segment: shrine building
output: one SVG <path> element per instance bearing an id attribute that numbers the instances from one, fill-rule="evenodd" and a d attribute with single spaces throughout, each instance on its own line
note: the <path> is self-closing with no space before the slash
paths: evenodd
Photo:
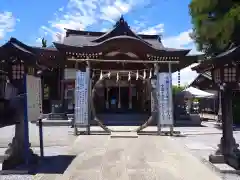
<path id="1" fill-rule="evenodd" d="M 53 45 L 49 47 L 38 47 L 27 45 L 13 37 L 6 43 L 0 47 L 0 69 L 7 71 L 11 76 L 15 80 L 16 84 L 21 82 L 23 77 L 22 74 L 27 71 L 29 73 L 35 73 L 40 68 L 44 69 L 41 77 L 42 81 L 42 95 L 43 113 L 50 113 L 54 111 L 57 113 L 74 113 L 74 102 L 76 72 L 77 69 L 84 71 L 89 67 L 91 78 L 91 87 L 96 89 L 94 99 L 95 109 L 98 114 L 111 114 L 116 113 L 148 115 L 151 111 L 151 93 L 147 85 L 147 80 L 153 78 L 157 72 L 168 72 L 173 73 L 197 62 L 197 56 L 188 55 L 191 49 L 177 49 L 166 47 L 162 44 L 161 36 L 157 35 L 151 35 L 137 34 L 131 29 L 122 16 L 109 32 L 97 32 L 66 29 L 66 35 L 63 42 L 53 42 Z M 104 79 L 102 82 L 95 85 L 99 79 Z M 179 74 L 179 82 L 180 80 L 180 72 Z"/>

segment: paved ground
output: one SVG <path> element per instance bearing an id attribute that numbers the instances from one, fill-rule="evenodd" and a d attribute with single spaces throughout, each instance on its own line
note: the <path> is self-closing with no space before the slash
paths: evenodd
<path id="1" fill-rule="evenodd" d="M 80 136 L 75 143 L 72 150 L 72 153 L 77 153 L 78 155 L 62 176 L 51 176 L 51 179 L 66 180 L 114 180 L 156 180 L 160 179 L 169 180 L 206 180 L 204 179 L 218 180 L 222 179 L 218 175 L 209 168 L 203 164 L 183 147 L 178 145 L 175 141 L 168 137 L 150 136 L 140 136 L 137 138 L 111 138 L 108 136 Z"/>
<path id="2" fill-rule="evenodd" d="M 74 142 L 75 138 L 73 135 L 72 129 L 68 127 L 44 127 L 45 153 L 47 155 L 56 155 L 67 154 L 78 155 L 66 173 L 62 178 L 67 180 L 71 175 L 67 173 L 68 172 L 76 172 L 70 179 L 78 179 L 89 176 L 89 179 L 94 180 L 95 176 L 104 177 L 106 173 L 110 173 L 118 172 L 118 168 L 125 167 L 128 180 L 136 178 L 141 179 L 148 179 L 143 176 L 153 174 L 156 180 L 160 173 L 161 177 L 177 178 L 169 175 L 170 171 L 179 175 L 178 168 L 180 159 L 183 166 L 183 161 L 188 161 L 193 158 L 192 154 L 196 157 L 207 158 L 209 154 L 215 150 L 221 136 L 221 131 L 213 127 L 213 123 L 202 123 L 207 127 L 180 127 L 174 129 L 182 132 L 186 137 L 171 138 L 167 137 L 145 136 L 140 136 L 137 141 L 134 139 L 109 139 L 109 136 L 102 135 L 92 136 L 80 136 L 72 147 L 71 151 L 69 151 L 69 146 Z M 8 127 L 0 129 L 0 155 L 4 152 L 13 134 L 13 127 Z M 39 151 L 38 128 L 31 124 L 30 127 L 30 138 L 35 152 Z M 41 179 L 41 174 L 35 177 L 27 175 L 14 176 L 0 176 L 0 180 L 35 179 Z M 231 180 L 239 180 L 240 177 L 236 175 L 226 174 L 221 174 L 222 179 Z M 188 168 L 188 172 L 192 171 L 193 167 L 202 166 L 199 160 L 196 163 L 196 158 L 195 159 L 192 166 Z M 240 143 L 240 132 L 234 132 L 237 142 Z M 174 162 L 174 167 L 169 168 L 168 164 L 165 164 L 165 161 Z M 126 130 L 127 127 L 111 127 L 112 129 L 119 130 Z M 46 180 L 50 179 L 59 178 L 57 174 L 53 174 L 50 178 L 47 176 Z M 88 171 L 94 174 L 89 175 L 84 166 L 86 165 L 90 169 L 96 169 Z M 148 131 L 156 131 L 156 127 L 150 127 L 145 130 Z M 101 167 L 105 167 L 103 171 L 96 170 L 101 162 Z M 213 173 L 205 165 L 203 169 L 207 168 L 206 172 Z M 110 164 L 115 161 L 119 160 L 116 166 Z M 181 176 L 186 170 L 180 168 Z M 192 155 L 184 151 L 182 152 L 185 147 Z M 92 130 L 101 130 L 97 127 L 93 127 Z M 164 165 L 165 165 L 170 169 L 164 170 Z M 128 130 L 135 129 L 137 127 L 132 127 Z M 170 147 L 171 151 L 167 150 L 163 150 Z M 78 176 L 81 172 L 81 176 L 77 178 L 74 176 Z M 178 150 L 173 153 L 172 149 Z M 109 155 L 108 159 L 104 157 Z M 156 145 L 152 142 L 156 141 Z M 96 159 L 96 163 L 92 162 Z M 158 163 L 153 163 L 157 161 Z"/>
<path id="3" fill-rule="evenodd" d="M 221 130 L 214 128 L 213 127 L 213 122 L 206 122 L 202 124 L 208 126 L 203 128 L 199 127 L 193 128 L 180 128 L 183 134 L 184 134 L 188 135 L 185 137 L 171 138 L 173 139 L 179 143 L 183 144 L 195 157 L 201 158 L 208 159 L 209 154 L 214 153 L 216 150 L 221 138 L 222 134 Z M 231 174 L 227 173 L 228 174 L 223 174 L 221 175 L 223 179 L 230 180 L 239 180 L 240 176 L 235 174 Z M 234 132 L 234 136 L 235 138 L 237 143 L 240 144 L 240 131 L 236 131 Z M 192 130 L 190 134 L 189 130 L 192 129 Z M 194 132 L 193 130 L 194 128 L 195 130 Z M 212 131 L 211 133 L 208 131 Z"/>
<path id="4" fill-rule="evenodd" d="M 44 146 L 46 147 L 51 146 L 67 146 L 73 142 L 75 138 L 73 135 L 73 129 L 68 127 L 64 127 L 63 126 L 59 127 L 43 127 L 44 142 L 45 142 Z M 8 126 L 10 127 L 0 128 L 1 137 L 0 135 L 0 147 L 4 148 L 5 146 L 6 148 L 9 142 L 12 138 L 14 134 L 14 126 Z M 39 145 L 39 130 L 37 125 L 29 123 L 29 136 L 32 147 L 38 147 Z"/>
<path id="5" fill-rule="evenodd" d="M 76 138 L 73 134 L 73 129 L 72 129 L 68 127 L 44 127 L 43 129 L 44 141 L 44 154 L 47 156 L 62 155 L 66 154 L 69 146 L 73 143 Z M 14 134 L 14 126 L 8 126 L 10 127 L 0 128 L 0 156 L 4 155 L 4 153 L 8 146 L 8 143 L 10 143 Z M 40 154 L 39 141 L 39 131 L 38 127 L 34 124 L 29 123 L 29 135 L 32 148 L 35 153 Z M 30 175 L 0 175 L 0 180 L 21 180 L 19 179 L 27 180 L 34 179 L 34 176 Z M 1 163 L 0 161 L 0 165 L 1 167 Z"/>

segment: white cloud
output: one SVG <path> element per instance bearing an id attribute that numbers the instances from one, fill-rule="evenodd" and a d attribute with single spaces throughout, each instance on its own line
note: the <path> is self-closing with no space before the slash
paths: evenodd
<path id="1" fill-rule="evenodd" d="M 10 12 L 4 11 L 6 12 L 0 13 L 0 40 L 3 39 L 6 34 L 10 32 L 14 31 L 14 28 L 16 24 L 16 21 L 18 21 L 19 23 L 20 19 L 16 19 L 11 12 Z"/>
<path id="2" fill-rule="evenodd" d="M 140 34 L 145 34 L 154 35 L 159 34 L 159 35 L 163 33 L 164 31 L 164 24 L 157 24 L 157 25 L 150 27 L 147 28 L 143 30 L 137 32 Z"/>
<path id="3" fill-rule="evenodd" d="M 199 74 L 195 72 L 190 69 L 198 63 L 194 63 L 196 64 L 193 64 L 185 68 L 180 71 L 180 83 L 182 86 L 189 85 L 198 75 Z M 174 85 L 178 85 L 178 72 L 176 72 L 172 74 L 172 82 Z"/>
<path id="4" fill-rule="evenodd" d="M 162 41 L 165 47 L 184 49 L 189 49 L 191 50 L 189 54 L 192 55 L 203 54 L 197 50 L 193 40 L 190 38 L 189 34 L 190 34 L 192 30 L 190 28 L 189 30 L 182 32 L 179 34 L 178 35 L 164 38 L 164 36 Z M 195 65 L 195 64 L 188 66 L 180 71 L 180 81 L 181 85 L 186 85 L 190 84 L 197 76 L 199 74 L 195 72 L 197 71 L 193 71 L 192 72 L 191 67 Z M 172 76 L 173 80 L 173 84 L 178 84 L 178 73 L 176 72 L 175 74 L 174 72 Z"/>
<path id="5" fill-rule="evenodd" d="M 140 4 L 144 4 L 148 1 L 138 0 L 85 0 L 87 1 L 79 0 L 69 0 L 69 1 L 66 7 L 61 7 L 55 15 L 56 19 L 49 21 L 49 25 L 40 27 L 43 32 L 48 32 L 52 37 L 54 41 L 58 40 L 61 35 L 61 40 L 65 33 L 64 27 L 65 28 L 80 30 L 83 30 L 93 25 L 98 25 L 104 22 L 115 23 L 116 19 L 123 15 L 127 13 L 135 7 Z M 58 37 L 55 36 L 58 35 Z"/>

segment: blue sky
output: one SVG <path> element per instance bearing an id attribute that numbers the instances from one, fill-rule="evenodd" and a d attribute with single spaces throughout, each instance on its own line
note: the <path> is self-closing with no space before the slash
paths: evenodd
<path id="1" fill-rule="evenodd" d="M 45 37 L 48 41 L 49 46 L 54 41 L 61 41 L 64 37 L 64 28 L 98 31 L 105 31 L 111 28 L 116 20 L 123 14 L 125 19 L 133 30 L 139 33 L 152 34 L 161 34 L 163 42 L 166 47 L 192 49 L 191 53 L 193 54 L 197 53 L 194 43 L 189 36 L 192 26 L 188 8 L 189 0 L 39 0 L 0 0 L 0 44 L 4 44 L 11 37 L 15 37 L 27 44 L 32 45 L 39 45 L 40 38 Z M 190 82 L 197 74 L 193 72 L 188 68 L 180 73 L 183 84 Z M 173 77 L 173 81 L 176 82 L 176 76 L 174 73 Z"/>

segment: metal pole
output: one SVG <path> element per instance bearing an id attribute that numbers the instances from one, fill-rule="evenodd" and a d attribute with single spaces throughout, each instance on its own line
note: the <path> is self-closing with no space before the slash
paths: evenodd
<path id="1" fill-rule="evenodd" d="M 39 134 L 40 148 L 40 156 L 43 157 L 44 157 L 44 152 L 43 137 L 43 133 L 42 122 L 42 118 L 39 118 Z"/>
<path id="2" fill-rule="evenodd" d="M 24 93 L 24 120 L 23 124 L 24 122 L 24 141 L 25 157 L 25 164 L 28 165 L 29 163 L 29 135 L 28 118 L 28 111 L 27 94 L 27 75 L 25 74 L 23 79 Z"/>
<path id="3" fill-rule="evenodd" d="M 172 123 L 170 126 L 170 135 L 173 135 L 174 130 L 173 119 L 173 105 L 172 90 L 172 76 L 171 65 L 170 63 L 168 64 L 169 70 L 169 108 L 168 106 L 169 110 L 169 113 Z"/>

